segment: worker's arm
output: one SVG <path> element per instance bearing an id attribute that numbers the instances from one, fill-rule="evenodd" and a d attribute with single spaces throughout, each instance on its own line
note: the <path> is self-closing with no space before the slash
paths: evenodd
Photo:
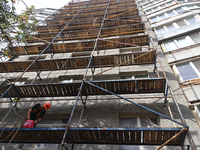
<path id="1" fill-rule="evenodd" d="M 42 118 L 40 118 L 36 120 L 35 119 L 34 124 L 37 124 L 40 120 L 41 122 Z"/>
<path id="2" fill-rule="evenodd" d="M 39 118 L 33 122 L 35 123 L 35 124 L 42 120 L 46 112 L 47 111 L 43 111 L 40 116 L 40 118 Z"/>
<path id="3" fill-rule="evenodd" d="M 28 113 L 27 114 L 27 120 L 30 120 L 30 115 L 32 111 L 32 109 L 29 109 Z"/>

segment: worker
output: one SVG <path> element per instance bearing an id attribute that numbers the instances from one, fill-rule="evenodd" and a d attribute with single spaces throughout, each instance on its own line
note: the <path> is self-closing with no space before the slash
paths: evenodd
<path id="1" fill-rule="evenodd" d="M 27 114 L 27 120 L 33 120 L 35 125 L 40 121 L 41 121 L 46 112 L 46 110 L 50 108 L 51 106 L 51 104 L 50 103 L 46 103 L 43 105 L 42 105 L 39 103 L 35 104 L 32 108 L 30 108 Z"/>

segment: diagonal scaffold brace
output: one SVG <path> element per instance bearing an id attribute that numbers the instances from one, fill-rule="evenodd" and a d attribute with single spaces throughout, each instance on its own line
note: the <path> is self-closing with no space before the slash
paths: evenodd
<path id="1" fill-rule="evenodd" d="M 163 117 L 176 123 L 183 126 L 183 127 L 188 128 L 190 128 L 188 126 L 173 119 L 171 119 L 171 118 L 157 112 L 153 110 L 141 105 L 130 100 L 119 95 L 105 89 L 89 82 L 87 81 L 83 81 L 86 83 L 102 90 L 106 92 L 116 96 L 127 101 L 136 105 L 140 107 L 156 114 Z"/>

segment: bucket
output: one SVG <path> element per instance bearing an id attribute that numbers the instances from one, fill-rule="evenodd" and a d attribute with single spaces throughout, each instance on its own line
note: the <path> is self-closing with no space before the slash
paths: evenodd
<path id="1" fill-rule="evenodd" d="M 26 121 L 23 126 L 23 128 L 33 128 L 34 126 L 34 121 L 32 120 L 26 120 Z"/>

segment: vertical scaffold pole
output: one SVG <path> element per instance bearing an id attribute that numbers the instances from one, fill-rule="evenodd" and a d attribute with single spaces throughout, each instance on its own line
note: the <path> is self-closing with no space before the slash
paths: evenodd
<path id="1" fill-rule="evenodd" d="M 153 110 L 139 104 L 132 101 L 117 94 L 107 90 L 94 84 L 87 81 L 83 81 L 86 83 L 102 90 L 118 97 L 125 100 L 138 106 L 145 109 L 158 115 L 163 117 L 176 123 L 185 127 L 186 128 L 187 128 L 189 127 L 185 124 L 179 122 L 173 119 L 159 113 Z"/>
<path id="2" fill-rule="evenodd" d="M 42 80 L 39 74 L 39 73 L 36 68 L 34 64 L 35 63 L 32 64 L 36 72 L 38 77 L 39 77 L 40 80 Z"/>
<path id="3" fill-rule="evenodd" d="M 164 107 L 166 107 L 167 99 L 168 91 L 169 87 L 168 84 L 165 92 L 165 94 Z"/>
<path id="4" fill-rule="evenodd" d="M 154 68 L 153 72 L 155 73 L 157 68 L 156 63 L 157 58 L 157 54 L 155 52 L 155 61 Z"/>
<path id="5" fill-rule="evenodd" d="M 97 37 L 96 40 L 93 50 L 91 54 L 89 62 L 85 73 L 83 79 L 86 77 L 88 70 L 91 64 L 92 59 L 94 51 L 95 51 L 97 45 L 98 39 L 100 36 L 101 32 L 104 22 L 104 21 L 106 17 L 107 11 L 109 7 L 110 3 L 110 0 L 109 0 L 107 6 L 106 11 L 105 11 L 101 26 Z M 76 100 L 76 101 L 73 107 L 72 112 L 68 121 L 68 125 L 63 136 L 63 138 L 59 149 L 62 149 L 62 147 L 64 143 L 66 137 L 68 133 L 69 125 L 71 121 L 76 105 L 82 90 L 84 82 L 84 80 L 83 80 L 80 87 Z M 77 14 L 76 17 L 78 14 L 79 12 L 80 14 L 81 10 L 91 1 L 88 1 Z"/>

